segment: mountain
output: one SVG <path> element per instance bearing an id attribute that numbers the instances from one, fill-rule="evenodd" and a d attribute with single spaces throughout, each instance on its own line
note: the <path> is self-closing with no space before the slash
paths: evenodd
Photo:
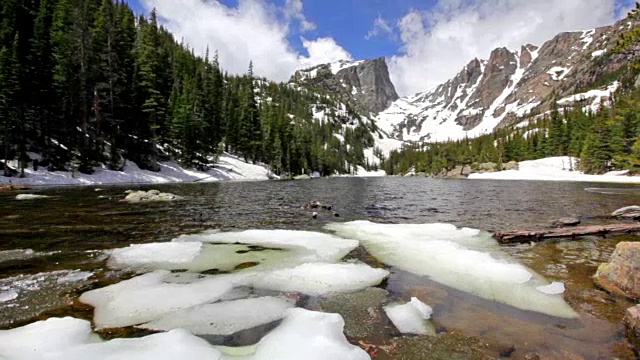
<path id="1" fill-rule="evenodd" d="M 613 81 L 615 73 L 627 65 L 631 59 L 624 55 L 614 54 L 610 51 L 617 41 L 620 32 L 633 26 L 627 19 L 614 25 L 583 31 L 561 33 L 539 47 L 529 44 L 516 51 L 500 48 L 493 50 L 488 60 L 473 59 L 454 77 L 433 90 L 398 99 L 387 109 L 375 116 L 378 127 L 392 137 L 406 141 L 425 141 L 429 142 L 480 136 L 497 128 L 517 124 L 524 115 L 541 113 L 549 110 L 555 101 L 564 106 L 577 102 L 584 102 L 596 111 L 602 99 L 617 89 L 619 83 Z"/>
<path id="2" fill-rule="evenodd" d="M 293 76 L 290 82 L 312 89 L 320 89 L 338 95 L 343 102 L 358 110 L 362 114 L 377 114 L 386 109 L 399 98 L 393 84 L 390 79 L 388 68 L 385 59 L 381 57 L 376 59 L 353 61 L 340 61 L 329 64 L 324 64 L 298 71 Z"/>

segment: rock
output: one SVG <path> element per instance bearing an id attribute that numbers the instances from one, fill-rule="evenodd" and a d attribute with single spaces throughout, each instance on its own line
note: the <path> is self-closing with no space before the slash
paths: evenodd
<path id="1" fill-rule="evenodd" d="M 356 62 L 342 61 L 333 64 L 339 66 L 339 70 L 334 74 L 332 70 L 332 64 L 325 64 L 302 70 L 296 72 L 291 81 L 299 84 L 322 89 L 338 96 L 344 103 L 348 103 L 363 113 L 376 114 L 388 108 L 398 97 L 394 86 L 390 79 L 388 68 L 384 57 L 374 59 L 364 60 Z"/>
<path id="2" fill-rule="evenodd" d="M 335 211 L 333 215 L 334 215 L 334 217 L 338 218 L 336 217 L 340 217 L 340 214 L 339 213 L 335 213 Z"/>
<path id="3" fill-rule="evenodd" d="M 314 218 L 312 219 L 317 219 L 318 215 L 318 213 L 317 212 L 313 212 L 312 217 Z"/>
<path id="4" fill-rule="evenodd" d="M 627 219 L 640 219 L 640 206 L 629 206 L 617 210 L 612 213 L 611 216 L 616 218 Z"/>
<path id="5" fill-rule="evenodd" d="M 626 334 L 627 338 L 631 344 L 633 344 L 638 351 L 640 351 L 640 305 L 636 305 L 636 306 L 628 308 L 624 318 L 624 322 L 626 330 Z"/>
<path id="6" fill-rule="evenodd" d="M 472 169 L 471 167 L 467 165 L 468 166 L 464 166 L 461 171 L 461 175 L 467 177 L 472 173 Z"/>
<path id="7" fill-rule="evenodd" d="M 617 245 L 609 263 L 601 264 L 598 269 L 594 278 L 597 284 L 606 290 L 611 293 L 622 295 L 635 299 L 640 299 L 640 242 L 622 242 Z"/>
<path id="8" fill-rule="evenodd" d="M 162 193 L 157 190 L 151 190 L 147 192 L 143 191 L 135 191 L 128 193 L 128 194 L 123 201 L 132 203 L 143 202 L 170 201 L 181 200 L 182 198 L 176 195 L 169 193 Z"/>
<path id="9" fill-rule="evenodd" d="M 513 170 L 519 170 L 519 166 L 518 162 L 514 161 L 511 161 L 503 165 L 503 170 L 508 170 L 506 171 Z"/>
<path id="10" fill-rule="evenodd" d="M 498 166 L 496 163 L 490 162 L 486 162 L 488 163 L 482 163 L 478 164 L 478 170 L 481 171 L 489 172 L 493 172 L 497 171 Z"/>
<path id="11" fill-rule="evenodd" d="M 294 176 L 293 179 L 296 180 L 308 180 L 312 178 L 308 175 L 304 174 L 302 175 Z"/>
<path id="12" fill-rule="evenodd" d="M 562 218 L 557 220 L 552 223 L 552 227 L 557 228 L 567 227 L 571 227 L 579 225 L 581 222 L 581 220 L 577 218 Z"/>

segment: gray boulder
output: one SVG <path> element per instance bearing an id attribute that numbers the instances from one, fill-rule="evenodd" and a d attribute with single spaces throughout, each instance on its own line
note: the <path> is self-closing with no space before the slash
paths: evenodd
<path id="1" fill-rule="evenodd" d="M 519 170 L 519 166 L 518 162 L 514 161 L 512 161 L 505 164 L 504 163 L 503 170 Z"/>
<path id="2" fill-rule="evenodd" d="M 168 193 L 163 193 L 157 190 L 151 190 L 146 192 L 144 191 L 135 191 L 129 192 L 123 201 L 131 203 L 148 202 L 168 201 L 172 201 L 181 200 L 182 198 L 174 194 Z"/>

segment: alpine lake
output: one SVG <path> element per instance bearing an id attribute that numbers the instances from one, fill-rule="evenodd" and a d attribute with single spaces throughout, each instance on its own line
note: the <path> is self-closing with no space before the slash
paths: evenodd
<path id="1" fill-rule="evenodd" d="M 363 220 L 386 224 L 414 224 L 445 223 L 489 232 L 548 227 L 554 220 L 568 216 L 579 216 L 585 224 L 607 223 L 606 215 L 619 208 L 640 203 L 640 189 L 630 185 L 547 182 L 511 182 L 388 177 L 384 178 L 340 178 L 291 181 L 239 182 L 147 185 L 36 188 L 29 191 L 0 193 L 0 289 L 18 281 L 39 283 L 31 289 L 24 285 L 16 299 L 0 303 L 0 329 L 10 329 L 53 317 L 71 316 L 89 320 L 93 319 L 93 308 L 77 300 L 83 292 L 107 286 L 136 276 L 135 272 L 110 268 L 107 263 L 110 250 L 136 244 L 167 242 L 181 235 L 216 229 L 226 232 L 253 229 L 301 230 L 327 233 L 326 224 Z M 484 299 L 389 265 L 374 257 L 362 245 L 345 257 L 390 271 L 390 276 L 377 287 L 357 292 L 322 296 L 296 296 L 296 306 L 314 310 L 341 314 L 345 321 L 345 334 L 351 343 L 367 349 L 374 359 L 473 359 L 496 358 L 529 359 L 635 359 L 634 350 L 625 339 L 622 319 L 626 308 L 634 305 L 631 301 L 611 295 L 597 288 L 592 278 L 599 264 L 608 261 L 618 241 L 640 241 L 637 235 L 621 235 L 604 238 L 594 237 L 501 247 L 508 256 L 551 281 L 565 283 L 564 299 L 580 316 L 574 319 L 560 318 Z M 433 308 L 432 322 L 437 336 L 412 336 L 400 334 L 382 310 L 385 305 L 396 302 L 406 302 L 414 296 Z M 246 330 L 229 336 L 205 338 L 216 345 L 246 346 L 257 342 L 278 323 Z M 183 201 L 129 204 L 121 201 L 128 189 L 139 190 L 157 189 L 184 197 Z M 102 338 L 139 337 L 153 332 L 130 327 L 98 331 Z M 46 274 L 72 270 L 93 274 L 72 282 L 47 281 Z M 332 211 L 302 209 L 311 200 L 332 205 Z M 18 201 L 14 198 L 20 192 L 51 196 L 45 199 Z M 318 211 L 318 219 L 312 218 L 312 211 Z"/>

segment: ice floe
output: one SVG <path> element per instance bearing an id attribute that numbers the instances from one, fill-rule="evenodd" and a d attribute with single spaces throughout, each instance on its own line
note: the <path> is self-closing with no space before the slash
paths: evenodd
<path id="1" fill-rule="evenodd" d="M 18 297 L 18 293 L 16 291 L 12 290 L 8 290 L 6 291 L 0 291 L 0 303 L 7 302 L 15 299 Z"/>
<path id="2" fill-rule="evenodd" d="M 351 292 L 360 290 L 380 284 L 389 274 L 387 270 L 373 268 L 365 264 L 357 263 L 330 264 L 326 263 L 309 263 L 292 268 L 277 270 L 256 277 L 253 283 L 253 287 L 286 292 L 300 292 L 308 295 L 317 296 L 324 295 L 335 292 Z"/>
<path id="3" fill-rule="evenodd" d="M 545 294 L 553 295 L 560 294 L 564 293 L 565 289 L 565 287 L 564 283 L 560 282 L 552 282 L 551 284 L 543 286 L 540 286 L 536 287 L 537 290 Z"/>
<path id="4" fill-rule="evenodd" d="M 84 293 L 79 300 L 94 307 L 94 322 L 97 328 L 125 327 L 144 323 L 155 320 L 172 312 L 189 308 L 195 306 L 217 301 L 236 286 L 246 281 L 244 276 L 236 274 L 213 276 L 207 276 L 195 274 L 173 274 L 168 271 L 160 270 L 142 275 L 107 287 L 94 290 Z"/>
<path id="5" fill-rule="evenodd" d="M 175 242 L 198 242 L 220 244 L 241 244 L 261 246 L 268 248 L 279 248 L 298 252 L 299 256 L 288 256 L 294 264 L 301 264 L 311 262 L 334 262 L 340 260 L 359 245 L 358 241 L 346 239 L 331 235 L 316 232 L 283 230 L 249 230 L 240 232 L 209 232 L 193 235 L 184 235 L 173 240 Z"/>
<path id="6" fill-rule="evenodd" d="M 226 348 L 227 351 L 236 353 L 245 352 L 245 356 L 239 357 L 225 355 L 215 347 L 184 329 L 179 329 L 138 338 L 103 341 L 91 331 L 91 326 L 88 321 L 71 318 L 54 318 L 32 324 L 16 329 L 0 331 L 0 360 L 21 360 L 44 359 L 52 360 L 119 359 L 144 360 L 171 360 L 178 359 L 201 360 L 241 359 L 246 360 L 282 360 L 295 359 L 316 360 L 324 359 L 359 360 L 370 359 L 365 351 L 349 343 L 343 333 L 344 322 L 339 315 L 314 312 L 302 309 L 292 309 L 287 312 L 285 319 L 281 325 L 262 339 L 256 346 L 243 349 Z"/>
<path id="7" fill-rule="evenodd" d="M 139 245 L 133 245 L 127 248 L 113 250 L 108 262 L 109 267 L 117 269 L 131 269 L 139 271 L 168 270 L 185 270 L 195 272 L 201 272 L 207 270 L 217 269 L 221 271 L 231 271 L 243 264 L 255 265 L 254 269 L 275 268 L 288 262 L 294 264 L 300 262 L 295 254 L 306 255 L 299 252 L 280 249 L 265 248 L 258 246 L 239 244 L 204 244 L 199 241 L 187 242 L 155 243 Z"/>
<path id="8" fill-rule="evenodd" d="M 281 325 L 268 334 L 257 344 L 254 354 L 241 359 L 246 360 L 298 360 L 302 359 L 309 360 L 324 360 L 329 359 L 352 360 L 367 360 L 371 357 L 363 350 L 350 344 L 343 334 L 344 322 L 340 315 L 334 314 L 315 312 L 303 309 L 291 309 Z M 228 360 L 235 359 L 232 357 L 224 357 Z"/>
<path id="9" fill-rule="evenodd" d="M 108 341 L 103 341 L 95 334 L 91 332 L 91 324 L 87 321 L 66 317 L 68 318 L 54 318 L 32 324 L 19 328 L 0 332 L 0 359 L 15 360 L 22 360 L 45 359 L 51 360 L 120 359 L 145 360 L 171 360 L 175 359 L 212 360 L 221 359 L 222 354 L 204 340 L 195 336 L 184 330 L 175 330 L 170 332 L 151 335 L 146 337 L 133 339 L 119 339 Z"/>
<path id="10" fill-rule="evenodd" d="M 448 224 L 378 224 L 366 221 L 357 221 L 348 223 L 337 223 L 326 225 L 327 229 L 335 231 L 338 235 L 358 239 L 369 252 L 378 259 L 388 264 L 419 275 L 428 276 L 435 281 L 459 290 L 490 300 L 504 303 L 520 309 L 534 311 L 558 317 L 573 318 L 579 315 L 558 295 L 548 295 L 536 290 L 536 287 L 547 284 L 546 280 L 531 270 L 509 258 L 499 247 L 489 234 L 477 230 L 464 228 L 460 229 Z"/>
<path id="11" fill-rule="evenodd" d="M 170 330 L 180 328 L 186 329 L 197 335 L 230 335 L 240 331 L 266 324 L 282 319 L 286 314 L 287 310 L 293 307 L 292 300 L 274 297 L 260 297 L 203 305 L 175 312 L 154 321 L 144 324 L 138 327 L 156 330 Z"/>
<path id="12" fill-rule="evenodd" d="M 50 196 L 41 195 L 29 194 L 20 194 L 16 196 L 16 200 L 33 200 L 50 198 Z"/>
<path id="13" fill-rule="evenodd" d="M 384 311 L 397 329 L 401 332 L 406 334 L 429 335 L 435 335 L 435 330 L 433 326 L 427 322 L 431 317 L 433 311 L 431 307 L 425 304 L 413 296 L 409 303 L 403 304 L 384 306 Z"/>

